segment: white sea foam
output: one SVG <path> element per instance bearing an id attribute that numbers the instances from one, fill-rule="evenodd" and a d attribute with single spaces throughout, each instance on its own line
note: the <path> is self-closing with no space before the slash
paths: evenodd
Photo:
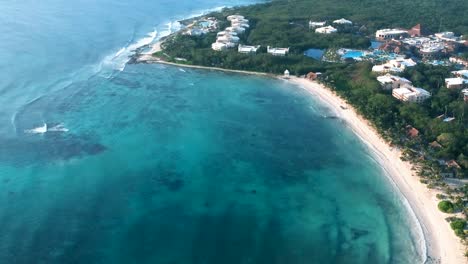
<path id="1" fill-rule="evenodd" d="M 419 247 L 419 252 L 422 258 L 422 263 L 426 263 L 428 255 L 428 251 L 426 238 L 424 229 L 426 229 L 423 222 L 420 221 L 411 205 L 403 192 L 394 180 L 390 175 L 390 173 L 385 166 L 380 166 L 380 167 L 389 181 L 393 188 L 399 192 L 398 197 L 404 206 L 409 217 L 410 224 L 415 232 L 413 234 L 413 238 L 415 242 Z M 369 158 L 379 165 L 384 164 L 384 157 L 380 156 L 383 155 L 376 149 L 367 141 L 355 133 L 366 145 L 371 151 L 371 155 L 369 155 Z"/>
<path id="2" fill-rule="evenodd" d="M 155 27 L 153 31 L 148 33 L 145 37 L 141 38 L 134 42 L 128 44 L 124 47 L 121 48 L 116 52 L 105 57 L 96 70 L 98 71 L 105 70 L 112 70 L 123 71 L 128 61 L 130 60 L 131 56 L 135 54 L 136 50 L 145 46 L 149 45 L 154 42 L 175 32 L 180 30 L 182 27 L 180 20 L 201 16 L 214 11 L 220 11 L 227 6 L 221 6 L 213 8 L 195 12 L 191 14 L 184 18 L 178 19 L 175 21 L 168 22 L 164 24 L 165 29 L 158 31 Z"/>
<path id="3" fill-rule="evenodd" d="M 26 133 L 37 134 L 43 134 L 47 132 L 47 125 L 45 122 L 42 126 L 27 130 L 25 130 Z"/>
<path id="4" fill-rule="evenodd" d="M 67 132 L 70 130 L 64 126 L 64 125 L 60 123 L 60 124 L 57 125 L 53 127 L 47 129 L 47 131 L 56 132 Z"/>
<path id="5" fill-rule="evenodd" d="M 45 123 L 41 126 L 30 129 L 24 130 L 25 133 L 34 134 L 43 134 L 47 132 L 67 132 L 70 130 L 61 123 L 56 125 L 52 127 L 50 127 Z"/>
<path id="6" fill-rule="evenodd" d="M 133 43 L 131 43 L 126 46 L 119 49 L 116 53 L 106 56 L 102 62 L 99 68 L 104 69 L 123 71 L 127 62 L 130 60 L 131 55 L 133 55 L 138 48 L 148 45 L 154 41 L 158 34 L 158 32 L 155 28 L 153 31 L 149 33 L 144 37 L 140 39 Z"/>

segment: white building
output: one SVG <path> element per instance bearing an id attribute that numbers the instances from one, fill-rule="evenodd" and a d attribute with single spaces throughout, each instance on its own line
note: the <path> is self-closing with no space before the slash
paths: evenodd
<path id="1" fill-rule="evenodd" d="M 289 48 L 272 48 L 269 46 L 268 45 L 267 50 L 268 53 L 273 55 L 274 56 L 286 56 L 289 52 Z"/>
<path id="2" fill-rule="evenodd" d="M 450 56 L 449 61 L 456 64 L 465 65 L 463 66 L 468 67 L 468 60 L 464 60 L 460 58 L 455 57 L 451 57 Z"/>
<path id="3" fill-rule="evenodd" d="M 228 22 L 229 21 L 236 20 L 240 20 L 245 19 L 244 16 L 240 15 L 231 15 L 227 17 Z"/>
<path id="4" fill-rule="evenodd" d="M 351 25 L 353 24 L 352 21 L 342 18 L 341 19 L 335 20 L 332 22 L 335 24 L 347 25 Z"/>
<path id="5" fill-rule="evenodd" d="M 237 33 L 235 32 L 223 31 L 221 31 L 217 33 L 217 37 L 228 36 L 237 36 Z"/>
<path id="6" fill-rule="evenodd" d="M 409 35 L 407 30 L 399 29 L 382 29 L 376 31 L 375 36 L 378 39 L 384 40 L 391 39 L 397 39 L 403 36 Z"/>
<path id="7" fill-rule="evenodd" d="M 417 63 L 413 60 L 412 59 L 396 58 L 398 59 L 390 60 L 388 63 L 394 66 L 400 67 L 404 67 L 404 68 L 408 67 L 412 67 L 417 65 Z"/>
<path id="8" fill-rule="evenodd" d="M 435 33 L 434 36 L 439 39 L 449 41 L 456 41 L 460 40 L 460 37 L 454 36 L 456 35 L 452 32 L 441 32 L 439 33 Z"/>
<path id="9" fill-rule="evenodd" d="M 373 66 L 372 70 L 373 72 L 384 73 L 394 72 L 395 73 L 400 73 L 404 71 L 407 67 L 411 67 L 416 65 L 416 61 L 415 63 L 412 59 L 394 59 L 396 60 L 391 60 L 386 63 L 381 65 L 377 65 Z"/>
<path id="10" fill-rule="evenodd" d="M 372 68 L 372 72 L 382 73 L 397 72 L 401 72 L 401 70 L 397 68 L 392 67 L 386 64 L 381 64 L 383 65 L 374 65 Z"/>
<path id="11" fill-rule="evenodd" d="M 234 32 L 238 34 L 241 34 L 245 32 L 245 28 L 241 27 L 236 27 L 230 26 L 232 27 L 227 27 L 225 30 L 225 31 L 230 32 Z"/>
<path id="12" fill-rule="evenodd" d="M 229 42 L 238 43 L 240 41 L 239 37 L 230 35 L 227 35 L 223 36 L 217 37 L 217 42 L 225 43 Z"/>
<path id="13" fill-rule="evenodd" d="M 414 37 L 410 38 L 406 38 L 402 40 L 403 43 L 408 45 L 411 46 L 421 46 L 425 44 L 426 43 L 431 41 L 431 38 L 425 37 Z"/>
<path id="14" fill-rule="evenodd" d="M 408 87 L 403 87 L 395 89 L 394 88 L 391 95 L 399 100 L 406 102 L 411 102 L 420 103 L 431 97 L 431 94 L 427 91 L 421 88 L 411 87 L 413 86 L 406 86 Z"/>
<path id="15" fill-rule="evenodd" d="M 243 45 L 239 45 L 238 47 L 238 51 L 239 53 L 248 54 L 252 54 L 256 53 L 258 49 L 261 46 L 251 46 Z"/>
<path id="16" fill-rule="evenodd" d="M 320 22 L 309 21 L 309 28 L 325 27 L 324 26 L 326 25 L 326 21 Z"/>
<path id="17" fill-rule="evenodd" d="M 421 53 L 435 53 L 440 52 L 445 48 L 445 44 L 443 42 L 437 41 L 429 41 L 422 44 L 420 50 Z"/>
<path id="18" fill-rule="evenodd" d="M 226 43 L 215 42 L 214 44 L 213 42 L 211 48 L 216 51 L 222 51 L 227 49 L 228 48 Z"/>
<path id="19" fill-rule="evenodd" d="M 463 96 L 465 102 L 468 102 L 468 89 L 463 89 L 461 92 Z"/>
<path id="20" fill-rule="evenodd" d="M 324 27 L 316 28 L 315 31 L 317 33 L 324 34 L 328 34 L 337 32 L 337 29 L 331 26 L 326 26 Z"/>
<path id="21" fill-rule="evenodd" d="M 463 78 L 468 79 L 468 70 L 460 70 L 458 71 L 452 71 L 451 73 L 455 76 Z"/>
<path id="22" fill-rule="evenodd" d="M 377 77 L 378 82 L 379 82 L 384 90 L 389 90 L 411 85 L 413 83 L 412 82 L 405 78 L 388 74 L 385 75 Z"/>
<path id="23" fill-rule="evenodd" d="M 446 88 L 451 89 L 459 89 L 466 88 L 468 85 L 468 80 L 458 77 L 454 78 L 446 78 L 445 80 Z"/>
<path id="24" fill-rule="evenodd" d="M 242 34 L 249 27 L 248 20 L 243 17 L 244 16 L 238 15 L 232 15 L 227 17 L 227 20 L 231 22 L 231 26 L 226 28 L 225 30 L 217 33 L 217 38 L 216 42 L 212 44 L 212 49 L 218 51 L 225 50 L 231 48 L 235 48 L 238 44 L 240 40 L 237 34 Z M 251 53 L 246 49 L 239 47 L 237 51 L 244 53 Z M 256 48 L 255 51 L 256 53 Z"/>
<path id="25" fill-rule="evenodd" d="M 248 23 L 242 22 L 234 22 L 230 25 L 233 27 L 237 27 L 248 28 L 250 27 Z"/>

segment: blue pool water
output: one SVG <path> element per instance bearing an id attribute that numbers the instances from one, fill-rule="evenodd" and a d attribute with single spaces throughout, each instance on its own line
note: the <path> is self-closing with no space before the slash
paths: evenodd
<path id="1" fill-rule="evenodd" d="M 364 52 L 362 51 L 348 50 L 350 51 L 348 51 L 341 57 L 346 59 L 348 58 L 355 59 L 362 58 L 364 56 Z"/>
<path id="2" fill-rule="evenodd" d="M 378 49 L 383 43 L 384 42 L 378 41 L 371 41 L 371 45 L 370 48 L 373 49 Z"/>
<path id="3" fill-rule="evenodd" d="M 320 49 L 309 49 L 304 52 L 305 57 L 306 56 L 317 60 L 320 60 L 322 57 L 325 51 L 326 50 Z"/>

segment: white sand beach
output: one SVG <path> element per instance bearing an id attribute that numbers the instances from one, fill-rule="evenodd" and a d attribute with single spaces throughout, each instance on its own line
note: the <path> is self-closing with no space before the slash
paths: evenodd
<path id="1" fill-rule="evenodd" d="M 157 52 L 161 51 L 161 42 L 159 41 L 150 45 L 150 50 L 143 52 L 138 55 L 138 62 L 143 62 L 154 61 L 155 59 L 156 58 L 151 55 Z"/>
<path id="2" fill-rule="evenodd" d="M 419 181 L 419 177 L 415 175 L 411 168 L 411 164 L 400 159 L 401 151 L 395 148 L 392 148 L 381 138 L 373 127 L 368 122 L 355 112 L 353 108 L 337 95 L 320 83 L 308 80 L 304 78 L 291 77 L 290 81 L 305 89 L 313 96 L 326 104 L 342 119 L 346 122 L 349 126 L 363 141 L 372 150 L 383 167 L 387 172 L 402 194 L 406 198 L 422 226 L 427 246 L 427 250 L 430 257 L 434 260 L 440 259 L 440 263 L 454 264 L 463 263 L 468 263 L 466 258 L 463 255 L 463 246 L 460 240 L 455 235 L 453 231 L 444 219 L 450 215 L 440 212 L 437 207 L 438 201 L 436 197 L 437 192 L 429 189 Z M 341 108 L 342 105 L 346 109 Z"/>

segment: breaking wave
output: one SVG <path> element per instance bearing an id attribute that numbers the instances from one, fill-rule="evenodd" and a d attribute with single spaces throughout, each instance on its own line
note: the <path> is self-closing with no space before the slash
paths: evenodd
<path id="1" fill-rule="evenodd" d="M 221 6 L 213 8 L 195 12 L 183 18 L 164 24 L 164 27 L 159 30 L 155 28 L 145 36 L 141 38 L 134 42 L 130 41 L 126 46 L 121 48 L 116 52 L 112 54 L 105 57 L 101 63 L 98 68 L 101 70 L 123 71 L 126 65 L 130 60 L 132 55 L 134 55 L 138 50 L 158 41 L 158 40 L 180 30 L 182 28 L 182 24 L 178 21 L 195 17 L 201 16 L 207 14 L 211 12 L 220 11 L 227 6 Z"/>
<path id="2" fill-rule="evenodd" d="M 43 134 L 47 132 L 47 124 L 45 123 L 41 126 L 37 127 L 27 130 L 25 130 L 25 133 L 36 134 Z"/>

